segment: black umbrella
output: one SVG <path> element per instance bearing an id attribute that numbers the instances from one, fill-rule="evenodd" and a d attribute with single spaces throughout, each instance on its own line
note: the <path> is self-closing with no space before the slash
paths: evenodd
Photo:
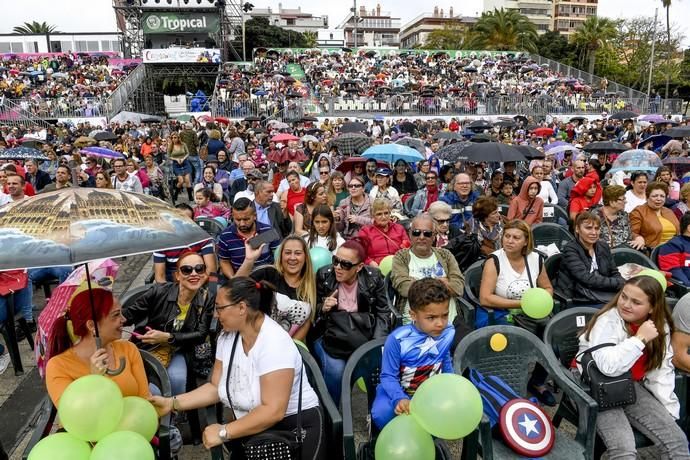
<path id="1" fill-rule="evenodd" d="M 305 131 L 308 134 L 320 134 L 324 131 L 318 128 L 312 128 Z"/>
<path id="2" fill-rule="evenodd" d="M 588 119 L 587 118 L 583 116 L 577 116 L 570 118 L 569 122 L 578 121 L 581 123 Z"/>
<path id="3" fill-rule="evenodd" d="M 141 123 L 147 124 L 150 123 L 157 123 L 161 122 L 161 119 L 157 118 L 149 117 L 150 118 L 145 118 L 141 119 Z"/>
<path id="4" fill-rule="evenodd" d="M 319 120 L 315 117 L 311 116 L 303 116 L 300 121 L 305 122 L 315 122 Z"/>
<path id="5" fill-rule="evenodd" d="M 243 119 L 243 121 L 252 122 L 257 121 L 261 121 L 261 117 L 251 115 L 253 116 L 248 116 Z"/>
<path id="6" fill-rule="evenodd" d="M 415 124 L 410 122 L 404 122 L 400 125 L 400 129 L 402 132 L 406 132 L 412 134 L 417 130 L 417 128 Z"/>
<path id="7" fill-rule="evenodd" d="M 608 118 L 616 120 L 621 120 L 637 118 L 640 115 L 636 113 L 631 111 L 621 111 L 613 114 Z"/>
<path id="8" fill-rule="evenodd" d="M 493 124 L 490 122 L 486 120 L 480 119 L 482 120 L 475 120 L 465 127 L 472 130 L 482 130 L 489 129 L 493 128 Z"/>
<path id="9" fill-rule="evenodd" d="M 98 141 L 113 141 L 118 139 L 117 135 L 111 132 L 106 131 L 102 131 L 102 132 L 97 133 L 94 135 L 94 139 Z"/>
<path id="10" fill-rule="evenodd" d="M 517 149 L 529 160 L 536 159 L 541 159 L 545 158 L 545 153 L 540 151 L 532 146 L 524 145 L 519 145 L 517 146 L 513 146 Z"/>
<path id="11" fill-rule="evenodd" d="M 435 156 L 441 160 L 451 162 L 462 161 L 466 161 L 467 159 L 466 155 L 463 153 L 464 149 L 471 145 L 469 142 L 454 142 L 443 147 L 437 152 Z"/>
<path id="12" fill-rule="evenodd" d="M 367 125 L 362 123 L 356 122 L 352 122 L 343 124 L 340 130 L 341 133 L 364 133 L 367 129 Z"/>
<path id="13" fill-rule="evenodd" d="M 497 162 L 520 161 L 526 161 L 525 156 L 513 146 L 496 142 L 483 142 L 481 143 L 472 143 L 463 150 L 463 156 L 466 156 L 468 161 L 481 162 Z"/>
<path id="14" fill-rule="evenodd" d="M 680 127 L 672 128 L 663 132 L 663 134 L 667 135 L 673 138 L 679 138 L 690 137 L 690 126 L 683 126 L 685 127 Z"/>
<path id="15" fill-rule="evenodd" d="M 517 127 L 517 123 L 511 120 L 501 120 L 503 121 L 499 121 L 494 125 L 500 128 L 512 128 Z"/>
<path id="16" fill-rule="evenodd" d="M 394 143 L 397 144 L 404 145 L 415 149 L 419 151 L 420 153 L 425 154 L 426 152 L 426 148 L 423 140 L 416 138 L 407 137 L 399 139 Z"/>
<path id="17" fill-rule="evenodd" d="M 523 125 L 527 125 L 528 121 L 528 118 L 522 115 L 518 115 L 513 117 L 513 119 L 518 123 L 522 123 Z"/>
<path id="18" fill-rule="evenodd" d="M 624 152 L 630 149 L 622 144 L 617 142 L 609 141 L 600 141 L 598 142 L 593 142 L 584 146 L 583 150 L 594 153 L 595 152 L 607 153 L 610 152 Z"/>
<path id="19" fill-rule="evenodd" d="M 469 141 L 477 143 L 486 142 L 496 142 L 496 138 L 487 134 L 481 133 L 483 134 L 478 134 L 471 137 Z"/>

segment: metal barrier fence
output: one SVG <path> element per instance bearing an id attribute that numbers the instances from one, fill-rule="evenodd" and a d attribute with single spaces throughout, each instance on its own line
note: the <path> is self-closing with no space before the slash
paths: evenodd
<path id="1" fill-rule="evenodd" d="M 76 117 L 108 117 L 112 112 L 109 98 L 105 96 L 101 97 L 65 97 L 33 99 L 29 98 L 21 99 L 13 99 L 9 101 L 13 105 L 20 108 L 22 114 L 28 118 L 35 119 L 71 118 Z"/>
<path id="2" fill-rule="evenodd" d="M 49 128 L 50 124 L 41 119 L 32 118 L 29 113 L 25 111 L 22 107 L 10 100 L 5 98 L 0 98 L 0 124 L 15 126 L 34 126 L 38 125 L 42 128 Z"/>

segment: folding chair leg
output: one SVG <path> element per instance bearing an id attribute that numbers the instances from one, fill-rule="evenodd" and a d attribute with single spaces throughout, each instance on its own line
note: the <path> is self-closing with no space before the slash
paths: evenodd
<path id="1" fill-rule="evenodd" d="M 32 351 L 34 350 L 34 342 L 31 330 L 27 322 L 24 318 L 21 318 L 17 320 L 17 321 L 19 325 L 24 333 L 27 341 Z"/>
<path id="2" fill-rule="evenodd" d="M 15 376 L 19 376 L 24 374 L 24 373 L 15 330 L 14 307 L 15 309 L 14 300 L 14 293 L 12 293 L 6 298 L 8 299 L 7 318 L 5 325 L 8 352 L 10 353 L 10 357 L 15 370 Z"/>

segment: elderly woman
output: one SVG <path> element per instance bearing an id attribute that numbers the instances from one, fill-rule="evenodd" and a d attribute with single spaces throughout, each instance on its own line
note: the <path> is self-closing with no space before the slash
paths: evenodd
<path id="1" fill-rule="evenodd" d="M 586 305 L 600 306 L 610 301 L 622 286 L 624 281 L 618 270 L 608 245 L 600 239 L 601 220 L 588 210 L 579 214 L 574 224 L 576 240 L 567 244 L 562 250 L 562 260 L 556 283 L 557 287 L 577 304 Z"/>
<path id="2" fill-rule="evenodd" d="M 626 191 L 624 187 L 619 185 L 610 185 L 603 190 L 603 206 L 593 210 L 592 213 L 599 218 L 601 222 L 600 239 L 612 249 L 623 245 L 627 245 L 635 249 L 640 250 L 644 248 L 645 244 L 644 239 L 638 235 L 633 235 L 630 225 L 629 215 L 624 211 L 626 199 L 625 197 Z"/>
<path id="3" fill-rule="evenodd" d="M 218 291 L 215 312 L 223 331 L 218 341 L 217 351 L 210 382 L 195 390 L 172 398 L 153 397 L 152 401 L 161 416 L 170 412 L 206 407 L 221 402 L 234 413 L 233 420 L 226 424 L 212 424 L 206 427 L 203 437 L 204 445 L 207 449 L 226 443 L 233 457 L 244 458 L 245 445 L 254 436 L 269 430 L 296 430 L 300 423 L 304 433 L 301 445 L 301 458 L 319 460 L 325 458 L 325 445 L 322 441 L 324 425 L 318 398 L 308 380 L 299 351 L 287 332 L 269 316 L 273 298 L 273 289 L 268 282 L 238 276 L 224 283 Z"/>
<path id="4" fill-rule="evenodd" d="M 417 191 L 414 196 L 407 198 L 412 201 L 410 211 L 413 216 L 417 215 L 428 210 L 430 205 L 438 201 L 441 193 L 438 181 L 438 174 L 434 171 L 427 171 L 425 179 L 425 186 Z"/>
<path id="5" fill-rule="evenodd" d="M 501 248 L 501 242 L 503 230 L 502 220 L 503 220 L 498 208 L 498 203 L 496 199 L 492 197 L 480 197 L 472 207 L 473 217 L 471 233 L 476 234 L 481 246 L 481 253 L 488 256 L 488 255 Z"/>
<path id="6" fill-rule="evenodd" d="M 428 213 L 433 219 L 435 226 L 436 237 L 434 243 L 434 247 L 445 247 L 448 245 L 449 241 L 461 234 L 460 230 L 457 226 L 451 225 L 452 209 L 447 203 L 439 201 L 433 203 L 429 206 Z"/>
<path id="7" fill-rule="evenodd" d="M 647 186 L 646 191 L 647 200 L 646 204 L 638 206 L 630 213 L 630 218 L 631 228 L 634 234 L 642 236 L 646 247 L 653 248 L 668 241 L 673 237 L 679 234 L 680 229 L 678 220 L 673 212 L 664 206 L 667 197 L 668 187 L 665 183 L 659 182 L 652 182 Z"/>
<path id="8" fill-rule="evenodd" d="M 350 196 L 344 199 L 336 210 L 335 214 L 336 224 L 336 228 L 346 240 L 355 236 L 363 226 L 370 225 L 373 221 L 371 217 L 371 202 L 368 195 L 364 191 L 365 183 L 363 177 L 357 176 L 352 178 L 348 184 L 348 189 Z"/>
<path id="9" fill-rule="evenodd" d="M 92 300 L 87 289 L 78 289 L 68 303 L 67 314 L 58 318 L 53 327 L 54 335 L 53 342 L 49 344 L 49 353 L 52 357 L 46 366 L 46 384 L 49 395 L 54 405 L 59 408 L 59 399 L 69 384 L 83 376 L 92 374 L 104 375 L 108 369 L 118 369 L 120 357 L 125 357 L 125 367 L 122 373 L 112 376 L 106 375 L 117 384 L 124 396 L 137 396 L 146 398 L 150 395 L 143 362 L 137 347 L 133 343 L 121 339 L 123 326 L 125 322 L 119 302 L 113 296 L 112 291 L 99 287 L 91 288 Z M 96 325 L 101 339 L 101 348 L 97 348 L 95 337 Z M 91 301 L 95 307 L 95 324 L 92 316 Z"/>
<path id="10" fill-rule="evenodd" d="M 677 218 L 679 219 L 686 213 L 690 211 L 690 183 L 685 183 L 680 190 L 680 199 L 677 204 L 673 206 L 672 210 Z"/>
<path id="11" fill-rule="evenodd" d="M 364 247 L 357 242 L 351 240 L 344 243 L 332 258 L 333 264 L 321 268 L 317 273 L 317 312 L 313 335 L 316 354 L 321 364 L 321 368 L 329 392 L 337 404 L 340 400 L 342 376 L 348 356 L 362 344 L 359 337 L 352 337 L 353 341 L 333 340 L 332 336 L 326 333 L 329 328 L 335 328 L 348 315 L 362 325 L 362 330 L 370 340 L 385 337 L 390 329 L 388 308 L 384 285 L 384 278 L 379 269 L 364 265 L 366 255 Z"/>
<path id="12" fill-rule="evenodd" d="M 375 199 L 371 207 L 371 215 L 373 219 L 373 224 L 365 226 L 360 230 L 358 235 L 367 250 L 366 264 L 377 268 L 382 259 L 389 255 L 393 255 L 402 248 L 408 248 L 410 244 L 409 239 L 403 226 L 391 220 L 391 206 L 387 199 Z"/>
<path id="13" fill-rule="evenodd" d="M 187 379 L 187 362 L 193 358 L 194 347 L 206 340 L 209 330 L 215 296 L 203 287 L 208 279 L 207 268 L 201 255 L 189 251 L 180 255 L 177 261 L 176 283 L 155 284 L 132 305 L 122 312 L 128 325 L 134 325 L 138 344 L 143 348 L 152 352 L 168 370 L 173 394 L 180 394 L 185 391 Z"/>
<path id="14" fill-rule="evenodd" d="M 376 171 L 375 180 L 376 184 L 372 188 L 369 194 L 370 198 L 372 201 L 380 198 L 388 200 L 391 204 L 392 209 L 398 212 L 402 210 L 402 202 L 399 194 L 397 190 L 390 186 L 391 182 L 392 171 L 387 168 L 378 168 Z"/>

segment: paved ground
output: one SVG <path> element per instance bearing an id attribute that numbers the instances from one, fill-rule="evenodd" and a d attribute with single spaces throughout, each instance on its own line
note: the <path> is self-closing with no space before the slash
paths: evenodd
<path id="1" fill-rule="evenodd" d="M 10 460 L 20 460 L 33 430 L 35 421 L 33 415 L 38 405 L 45 395 L 44 385 L 38 374 L 33 353 L 25 340 L 20 346 L 25 373 L 21 376 L 15 376 L 12 366 L 0 377 L 0 443 L 10 453 Z M 117 296 L 131 287 L 136 287 L 144 284 L 144 280 L 151 270 L 151 262 L 147 256 L 136 256 L 120 261 L 120 272 L 114 288 Z M 366 417 L 366 395 L 355 388 L 353 395 L 353 408 L 355 416 L 355 430 L 358 442 L 365 440 L 368 432 Z M 185 460 L 196 460 L 209 459 L 210 455 L 201 445 L 195 446 L 190 444 L 184 446 L 178 458 Z M 659 458 L 658 453 L 653 449 L 644 449 L 638 457 L 647 460 Z M 559 431 L 561 434 L 573 437 L 576 428 L 564 421 Z M 449 444 L 453 458 L 460 458 L 461 442 L 453 442 Z M 36 293 L 34 305 L 43 305 L 44 301 L 42 293 Z"/>

